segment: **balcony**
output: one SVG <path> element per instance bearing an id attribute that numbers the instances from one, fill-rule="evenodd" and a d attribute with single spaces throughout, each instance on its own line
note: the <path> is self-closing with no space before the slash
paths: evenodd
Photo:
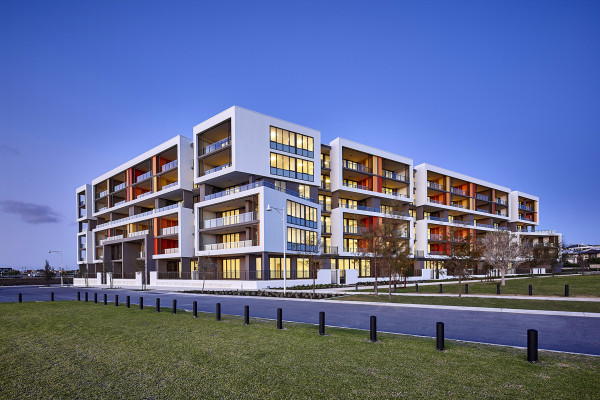
<path id="1" fill-rule="evenodd" d="M 102 198 L 107 196 L 108 194 L 108 190 L 106 190 L 101 192 L 100 191 L 98 198 Z"/>
<path id="2" fill-rule="evenodd" d="M 496 201 L 497 204 L 503 205 L 507 205 L 507 201 L 505 201 L 499 198 L 497 198 Z"/>
<path id="3" fill-rule="evenodd" d="M 527 217 L 519 216 L 519 220 L 530 221 L 530 222 L 533 221 L 531 217 Z"/>
<path id="4" fill-rule="evenodd" d="M 85 200 L 80 200 L 79 203 L 79 207 L 84 207 L 86 203 L 85 204 Z"/>
<path id="5" fill-rule="evenodd" d="M 204 246 L 204 251 L 219 250 L 232 249 L 248 247 L 256 246 L 258 244 L 252 240 L 245 240 L 243 241 L 233 242 L 221 243 L 209 244 Z"/>
<path id="6" fill-rule="evenodd" d="M 205 201 L 211 200 L 217 198 L 253 189 L 259 187 L 266 187 L 283 192 L 290 195 L 300 198 L 303 198 L 299 193 L 294 191 L 275 186 L 274 184 L 264 181 L 259 181 L 257 182 L 232 188 L 205 196 Z"/>
<path id="7" fill-rule="evenodd" d="M 258 219 L 257 213 L 253 212 L 248 212 L 242 214 L 225 217 L 206 220 L 203 223 L 203 227 L 204 229 L 220 227 L 225 226 L 242 223 L 247 223 Z"/>
<path id="8" fill-rule="evenodd" d="M 336 246 L 327 246 L 323 245 L 321 249 L 321 252 L 325 254 L 338 254 L 338 247 Z"/>
<path id="9" fill-rule="evenodd" d="M 331 234 L 331 226 L 329 225 L 322 225 L 321 233 L 324 234 Z"/>
<path id="10" fill-rule="evenodd" d="M 433 189 L 443 191 L 443 185 L 429 181 L 428 180 L 427 185 L 428 187 Z"/>
<path id="11" fill-rule="evenodd" d="M 163 250 L 163 254 L 175 254 L 179 253 L 179 249 L 178 247 L 176 248 L 168 248 Z"/>
<path id="12" fill-rule="evenodd" d="M 351 161 L 347 160 L 343 160 L 343 168 L 349 169 L 369 174 L 372 173 L 372 169 L 364 165 Z"/>
<path id="13" fill-rule="evenodd" d="M 161 230 L 161 234 L 164 235 L 175 235 L 179 233 L 179 226 L 175 226 L 171 227 L 164 228 Z"/>
<path id="14" fill-rule="evenodd" d="M 170 188 L 175 187 L 178 185 L 178 181 L 177 181 L 175 182 L 174 182 L 170 184 L 166 185 L 161 188 L 161 190 L 166 190 Z"/>
<path id="15" fill-rule="evenodd" d="M 128 237 L 135 237 L 147 235 L 149 234 L 149 230 L 141 230 L 143 231 L 132 232 L 128 234 Z"/>
<path id="16" fill-rule="evenodd" d="M 450 222 L 452 223 L 462 225 L 466 225 L 470 226 L 474 224 L 473 223 L 465 221 L 454 219 Z"/>
<path id="17" fill-rule="evenodd" d="M 348 187 L 364 190 L 369 191 L 370 189 L 366 186 L 362 185 L 352 182 L 343 182 L 343 186 Z"/>
<path id="18" fill-rule="evenodd" d="M 319 204 L 321 205 L 322 211 L 330 212 L 331 210 L 331 203 L 328 203 L 320 201 Z"/>
<path id="19" fill-rule="evenodd" d="M 231 139 L 232 138 L 229 137 L 222 139 L 208 146 L 205 146 L 202 151 L 202 155 L 205 155 L 211 153 L 227 146 L 231 144 Z"/>
<path id="20" fill-rule="evenodd" d="M 467 192 L 461 189 L 456 188 L 452 187 L 451 190 L 452 193 L 464 196 L 468 196 Z"/>
<path id="21" fill-rule="evenodd" d="M 445 241 L 444 235 L 438 234 L 430 234 L 429 236 L 429 240 L 436 241 Z"/>
<path id="22" fill-rule="evenodd" d="M 451 205 L 454 207 L 465 209 L 466 207 L 463 205 L 459 203 L 452 202 Z"/>
<path id="23" fill-rule="evenodd" d="M 177 167 L 178 165 L 178 160 L 174 160 L 162 166 L 161 171 L 161 172 L 165 172 L 173 169 Z"/>
<path id="24" fill-rule="evenodd" d="M 533 211 L 532 207 L 520 204 L 519 203 L 518 208 L 521 210 L 532 212 L 533 212 Z"/>
<path id="25" fill-rule="evenodd" d="M 99 242 L 101 246 L 105 243 L 118 240 L 121 239 L 123 239 L 123 235 L 115 235 L 117 236 L 112 236 L 102 240 Z"/>
<path id="26" fill-rule="evenodd" d="M 494 226 L 490 224 L 486 224 L 477 222 L 475 222 L 475 226 L 480 227 L 490 228 L 494 229 L 495 228 Z"/>
<path id="27" fill-rule="evenodd" d="M 99 207 L 98 212 L 100 212 L 105 210 L 108 208 L 105 206 L 100 208 Z"/>
<path id="28" fill-rule="evenodd" d="M 149 191 L 144 193 L 143 193 L 137 196 L 136 199 L 139 199 L 150 196 L 155 192 Z"/>
<path id="29" fill-rule="evenodd" d="M 349 226 L 345 225 L 343 228 L 344 232 L 344 234 L 359 234 L 359 227 L 357 226 Z"/>
<path id="30" fill-rule="evenodd" d="M 173 204 L 175 205 L 166 206 L 161 208 L 146 212 L 127 217 L 97 225 L 96 229 L 124 223 L 124 222 L 152 215 L 153 214 L 181 207 L 180 204 Z"/>
<path id="31" fill-rule="evenodd" d="M 117 192 L 118 191 L 126 188 L 128 183 L 124 182 L 120 184 L 115 186 L 113 190 L 113 192 Z"/>
<path id="32" fill-rule="evenodd" d="M 428 216 L 427 219 L 429 220 L 443 222 L 449 222 L 449 220 L 448 218 L 444 218 L 432 216 Z"/>
<path id="33" fill-rule="evenodd" d="M 444 202 L 442 201 L 433 199 L 429 198 L 428 197 L 428 202 L 436 204 L 442 204 L 443 206 Z"/>
<path id="34" fill-rule="evenodd" d="M 116 207 L 126 203 L 128 201 L 124 200 L 121 200 L 123 201 L 120 201 L 116 203 L 115 203 L 113 207 Z"/>
<path id="35" fill-rule="evenodd" d="M 489 197 L 485 195 L 477 194 L 475 195 L 476 199 L 485 201 L 489 201 Z"/>
<path id="36" fill-rule="evenodd" d="M 485 209 L 480 208 L 476 208 L 476 211 L 483 213 L 489 213 L 491 212 Z"/>
<path id="37" fill-rule="evenodd" d="M 229 167 L 231 167 L 232 164 L 231 163 L 227 163 L 222 165 L 221 165 L 211 169 L 205 171 L 203 175 L 206 175 L 214 173 Z"/>
<path id="38" fill-rule="evenodd" d="M 140 182 L 149 178 L 152 177 L 152 171 L 149 171 L 145 173 L 141 175 L 139 175 L 136 179 L 136 183 Z"/>
<path id="39" fill-rule="evenodd" d="M 435 255 L 440 256 L 445 255 L 447 254 L 443 251 L 429 251 L 428 254 L 431 255 Z"/>
<path id="40" fill-rule="evenodd" d="M 383 170 L 383 172 L 382 176 L 386 178 L 395 180 L 400 181 L 406 182 L 408 181 L 405 175 L 398 174 L 394 172 L 386 170 Z"/>

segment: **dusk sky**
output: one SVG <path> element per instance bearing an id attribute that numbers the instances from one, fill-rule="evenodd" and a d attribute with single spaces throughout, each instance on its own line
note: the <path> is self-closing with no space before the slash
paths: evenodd
<path id="1" fill-rule="evenodd" d="M 599 243 L 600 154 L 600 1 L 365 1 L 361 2 L 153 1 L 1 1 L 0 6 L 0 213 L 0 266 L 42 268 L 46 259 L 58 268 L 59 258 L 47 249 L 63 250 L 65 266 L 76 268 L 75 188 L 178 134 L 192 138 L 192 126 L 235 104 L 319 130 L 325 143 L 341 136 L 414 159 L 415 165 L 426 162 L 540 197 L 540 229 L 557 229 L 568 243 Z"/>

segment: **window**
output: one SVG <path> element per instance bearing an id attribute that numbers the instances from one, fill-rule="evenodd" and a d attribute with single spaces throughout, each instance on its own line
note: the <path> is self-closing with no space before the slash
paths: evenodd
<path id="1" fill-rule="evenodd" d="M 344 238 L 344 251 L 346 252 L 350 252 L 355 253 L 359 251 L 358 248 L 358 239 L 354 239 Z"/>
<path id="2" fill-rule="evenodd" d="M 317 233 L 313 231 L 309 231 L 301 229 L 289 227 L 287 229 L 287 250 L 302 251 L 318 252 L 317 243 Z"/>
<path id="3" fill-rule="evenodd" d="M 323 211 L 331 211 L 331 197 L 327 196 L 319 195 L 319 203 L 321 206 Z"/>
<path id="4" fill-rule="evenodd" d="M 229 217 L 236 216 L 240 214 L 240 210 L 238 209 L 234 209 L 236 210 L 231 210 L 223 212 L 222 215 L 223 218 Z"/>
<path id="5" fill-rule="evenodd" d="M 296 277 L 299 279 L 308 278 L 310 277 L 309 264 L 309 259 L 307 258 L 298 258 L 297 261 L 297 273 Z"/>
<path id="6" fill-rule="evenodd" d="M 270 145 L 271 149 L 274 149 L 311 158 L 314 158 L 314 140 L 312 137 L 293 132 L 272 126 L 270 128 Z"/>
<path id="7" fill-rule="evenodd" d="M 220 236 L 222 236 L 222 242 L 225 243 L 239 242 L 239 233 L 234 233 L 230 234 L 226 234 Z"/>
<path id="8" fill-rule="evenodd" d="M 310 186 L 301 184 L 298 188 L 299 188 L 298 190 L 301 198 L 308 199 L 310 199 Z"/>
<path id="9" fill-rule="evenodd" d="M 284 176 L 290 178 L 314 182 L 314 164 L 312 161 L 308 161 L 280 154 L 271 153 L 270 158 L 270 173 L 274 175 Z"/>
<path id="10" fill-rule="evenodd" d="M 355 209 L 357 209 L 358 205 L 358 203 L 356 200 L 346 199 L 341 198 L 339 199 L 341 207 Z"/>
<path id="11" fill-rule="evenodd" d="M 240 259 L 223 259 L 222 266 L 222 275 L 223 279 L 240 279 Z"/>
<path id="12" fill-rule="evenodd" d="M 256 279 L 258 280 L 262 279 L 262 259 L 259 255 L 257 258 L 256 256 L 256 264 L 255 262 L 256 268 Z"/>
<path id="13" fill-rule="evenodd" d="M 283 257 L 269 257 L 270 271 L 270 279 L 283 279 L 283 273 L 284 269 L 283 262 Z M 291 278 L 290 259 L 287 257 L 285 258 L 286 264 L 285 268 L 286 272 L 286 278 L 289 279 Z"/>
<path id="14" fill-rule="evenodd" d="M 330 176 L 325 175 L 321 175 L 321 189 L 326 190 L 330 190 L 331 187 L 330 182 Z"/>
<path id="15" fill-rule="evenodd" d="M 326 169 L 330 169 L 330 156 L 326 154 L 321 153 L 321 167 Z"/>
<path id="16" fill-rule="evenodd" d="M 307 206 L 293 201 L 287 200 L 287 222 L 291 224 L 303 226 L 315 229 L 317 228 L 317 209 L 313 207 Z"/>

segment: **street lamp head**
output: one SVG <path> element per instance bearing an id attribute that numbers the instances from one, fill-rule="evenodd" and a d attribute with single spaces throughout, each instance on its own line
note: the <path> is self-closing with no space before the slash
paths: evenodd
<path id="1" fill-rule="evenodd" d="M 48 250 L 48 253 L 51 253 L 51 250 Z"/>
<path id="2" fill-rule="evenodd" d="M 272 209 L 270 205 L 271 204 L 268 204 L 266 210 L 268 212 L 272 211 Z"/>

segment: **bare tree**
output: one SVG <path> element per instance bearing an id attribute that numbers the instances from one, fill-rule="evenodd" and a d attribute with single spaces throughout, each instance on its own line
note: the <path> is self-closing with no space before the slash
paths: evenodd
<path id="1" fill-rule="evenodd" d="M 462 280 L 468 278 L 476 268 L 481 259 L 481 248 L 469 232 L 464 236 L 459 236 L 452 230 L 449 242 L 449 256 L 445 263 L 445 265 L 449 273 L 458 278 L 458 291 L 459 297 L 462 297 Z"/>
<path id="2" fill-rule="evenodd" d="M 213 257 L 207 256 L 198 256 L 198 272 L 202 275 L 203 281 L 202 288 L 202 292 L 204 291 L 205 283 L 207 276 L 208 272 L 216 272 L 217 267 L 217 263 Z"/>
<path id="3" fill-rule="evenodd" d="M 374 294 L 378 296 L 378 286 L 377 277 L 379 276 L 378 265 L 381 263 L 385 249 L 382 243 L 381 237 L 382 235 L 381 230 L 378 226 L 374 225 L 367 228 L 363 228 L 359 245 L 358 254 L 364 258 L 369 260 L 375 279 L 374 288 Z"/>
<path id="4" fill-rule="evenodd" d="M 403 238 L 407 237 L 406 233 L 401 227 L 400 221 L 393 218 L 384 218 L 379 230 L 380 236 L 379 240 L 381 251 L 381 267 L 382 271 L 388 278 L 388 294 L 390 301 L 392 297 L 392 280 L 402 273 L 406 277 L 407 271 L 412 260 L 409 258 L 410 254 L 410 250 L 408 242 Z"/>
<path id="5" fill-rule="evenodd" d="M 530 259 L 528 263 L 530 271 L 530 276 L 533 277 L 533 269 L 536 267 L 548 265 L 551 267 L 552 273 L 554 276 L 554 266 L 560 259 L 560 248 L 551 243 L 543 243 L 530 247 Z"/>
<path id="6" fill-rule="evenodd" d="M 508 231 L 499 230 L 486 233 L 481 242 L 483 252 L 483 256 L 487 262 L 496 269 L 500 270 L 501 274 L 501 285 L 505 287 L 505 275 L 509 268 L 514 267 L 518 264 L 528 260 L 529 256 L 529 249 L 521 245 L 517 234 Z"/>
<path id="7" fill-rule="evenodd" d="M 316 280 L 318 272 L 322 267 L 324 263 L 325 258 L 323 253 L 321 252 L 322 248 L 322 241 L 317 237 L 315 238 L 311 237 L 307 239 L 303 250 L 297 251 L 298 255 L 302 257 L 307 259 L 309 268 L 309 273 L 312 278 L 313 284 L 312 297 L 315 298 L 316 288 Z"/>

